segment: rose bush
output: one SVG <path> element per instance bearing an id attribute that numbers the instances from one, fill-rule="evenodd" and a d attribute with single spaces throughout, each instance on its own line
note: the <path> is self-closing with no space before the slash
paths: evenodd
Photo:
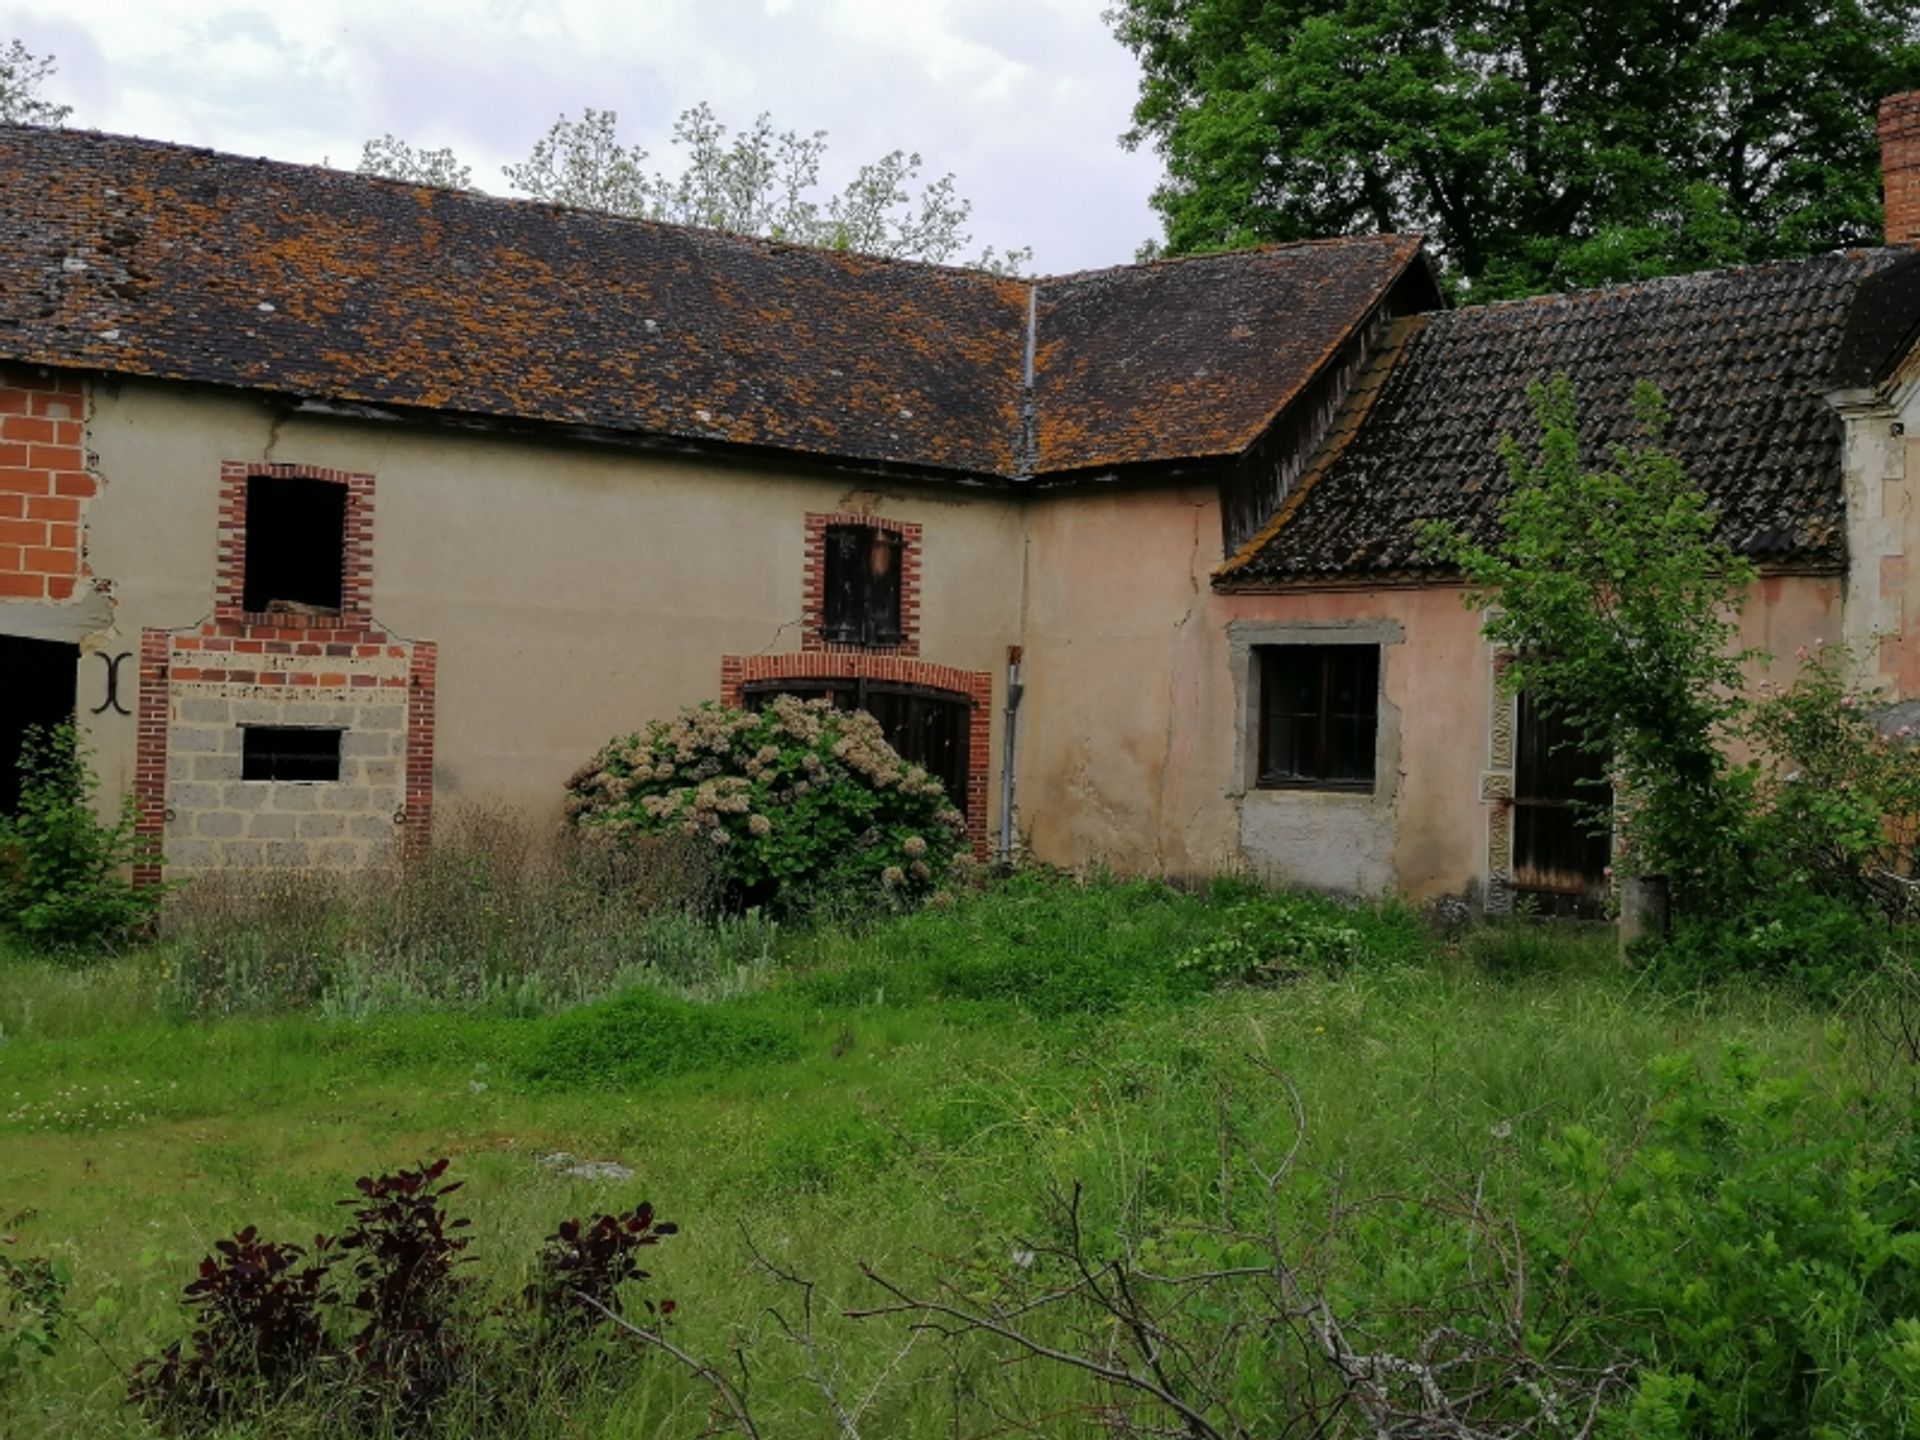
<path id="1" fill-rule="evenodd" d="M 735 903 L 793 909 L 829 898 L 909 900 L 933 891 L 966 853 L 966 824 L 936 777 L 901 758 L 866 712 L 837 710 L 827 701 L 778 696 L 758 713 L 707 702 L 609 743 L 568 781 L 567 815 L 580 831 L 615 841 L 628 835 L 681 834 L 708 840 Z"/>

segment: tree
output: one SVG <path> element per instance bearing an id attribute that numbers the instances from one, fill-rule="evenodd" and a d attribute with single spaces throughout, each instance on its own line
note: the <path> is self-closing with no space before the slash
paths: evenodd
<path id="1" fill-rule="evenodd" d="M 48 101 L 40 96 L 41 87 L 58 69 L 54 57 L 38 57 L 29 52 L 20 40 L 12 39 L 0 53 L 0 122 L 55 127 L 63 125 L 72 112 L 73 107 Z"/>
<path id="2" fill-rule="evenodd" d="M 1168 172 L 1154 199 L 1172 253 L 1389 229 L 1428 233 L 1457 287 L 1478 300 L 1812 253 L 1850 243 L 1878 243 L 1880 220 L 1874 105 L 1883 95 L 1920 85 L 1920 12 L 1904 0 L 1119 0 L 1107 17 L 1145 71 L 1126 145 L 1152 144 Z"/>
<path id="3" fill-rule="evenodd" d="M 459 189 L 473 189 L 471 168 L 459 161 L 450 148 L 433 149 L 417 148 L 389 133 L 364 143 L 358 170 L 363 174 L 376 174 L 412 183 Z"/>
<path id="4" fill-rule="evenodd" d="M 733 133 L 704 102 L 683 112 L 674 125 L 673 141 L 685 154 L 677 172 L 650 170 L 648 151 L 619 139 L 617 111 L 586 107 L 577 120 L 561 115 L 523 162 L 502 167 L 511 189 L 532 198 L 635 217 L 701 226 L 819 246 L 940 263 L 952 262 L 970 243 L 965 227 L 972 205 L 958 194 L 950 173 L 914 189 L 924 163 L 918 154 L 895 150 L 862 167 L 843 190 L 822 200 L 817 195 L 827 134 L 777 130 L 764 112 L 748 129 Z M 470 186 L 469 172 L 448 150 L 418 151 L 391 135 L 366 143 L 359 170 L 418 182 Z M 971 262 L 977 268 L 1012 274 L 1031 258 L 1030 248 L 999 254 L 990 246 Z"/>
<path id="5" fill-rule="evenodd" d="M 1746 706 L 1737 615 L 1754 567 L 1714 536 L 1715 513 L 1677 459 L 1660 447 L 1669 418 L 1660 392 L 1644 382 L 1634 394 L 1639 443 L 1612 447 L 1602 468 L 1589 468 L 1581 452 L 1573 387 L 1564 376 L 1529 390 L 1541 432 L 1537 458 L 1508 436 L 1502 443 L 1513 486 L 1501 512 L 1501 538 L 1490 548 L 1441 524 L 1429 527 L 1425 538 L 1434 555 L 1457 566 L 1469 584 L 1468 604 L 1485 611 L 1484 634 L 1513 657 L 1503 682 L 1562 715 L 1592 750 L 1608 757 L 1621 784 L 1629 864 L 1673 880 L 1676 903 L 1705 908 L 1750 874 L 1752 768 L 1733 763 L 1728 746 L 1738 736 Z"/>

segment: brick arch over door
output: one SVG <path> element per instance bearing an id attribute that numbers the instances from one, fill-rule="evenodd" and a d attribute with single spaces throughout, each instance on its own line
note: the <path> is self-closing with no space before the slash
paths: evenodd
<path id="1" fill-rule="evenodd" d="M 789 681 L 802 688 L 864 681 L 936 693 L 967 706 L 967 775 L 965 796 L 955 797 L 965 814 L 969 837 L 976 855 L 985 858 L 987 842 L 986 813 L 990 758 L 992 679 L 990 672 L 973 672 L 896 655 L 812 652 L 780 655 L 728 656 L 722 658 L 720 700 L 733 707 L 743 704 L 750 689 Z"/>

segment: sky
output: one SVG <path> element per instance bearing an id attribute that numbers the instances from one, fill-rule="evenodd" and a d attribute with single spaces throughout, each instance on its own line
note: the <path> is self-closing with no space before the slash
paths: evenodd
<path id="1" fill-rule="evenodd" d="M 521 159 L 558 116 L 589 106 L 618 111 L 623 140 L 645 146 L 662 168 L 672 168 L 671 127 L 677 114 L 703 99 L 735 129 L 765 110 L 779 128 L 829 132 L 824 179 L 845 181 L 859 165 L 896 148 L 920 152 L 926 177 L 951 172 L 972 207 L 973 248 L 1033 246 L 1032 270 L 1048 274 L 1126 262 L 1159 228 L 1147 200 L 1159 174 L 1155 156 L 1120 147 L 1138 81 L 1135 63 L 1100 18 L 1108 0 L 295 0 L 35 0 L 0 6 L 0 34 L 59 61 L 45 96 L 74 106 L 71 125 L 351 169 L 365 139 L 390 132 L 419 146 L 454 148 L 481 188 L 505 193 L 501 164 Z"/>

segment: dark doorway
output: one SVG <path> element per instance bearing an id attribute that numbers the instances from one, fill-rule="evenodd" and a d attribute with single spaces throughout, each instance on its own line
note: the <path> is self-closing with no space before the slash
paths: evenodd
<path id="1" fill-rule="evenodd" d="M 1612 799 L 1604 756 L 1583 747 L 1579 733 L 1560 716 L 1523 692 L 1518 698 L 1513 840 L 1513 883 L 1517 893 L 1534 896 L 1545 913 L 1597 917 L 1604 907 L 1611 850 L 1611 833 L 1597 822 Z"/>
<path id="2" fill-rule="evenodd" d="M 21 742 L 29 726 L 53 726 L 74 716 L 79 651 L 77 645 L 0 635 L 0 813 L 13 814 L 19 801 L 19 761 Z"/>
<path id="3" fill-rule="evenodd" d="M 949 800 L 965 814 L 968 805 L 970 702 L 945 691 L 910 685 L 836 678 L 757 682 L 744 688 L 746 708 L 758 710 L 775 694 L 791 694 L 804 699 L 828 697 L 841 710 L 862 709 L 874 717 L 888 741 L 904 760 L 919 765 L 941 781 Z"/>

